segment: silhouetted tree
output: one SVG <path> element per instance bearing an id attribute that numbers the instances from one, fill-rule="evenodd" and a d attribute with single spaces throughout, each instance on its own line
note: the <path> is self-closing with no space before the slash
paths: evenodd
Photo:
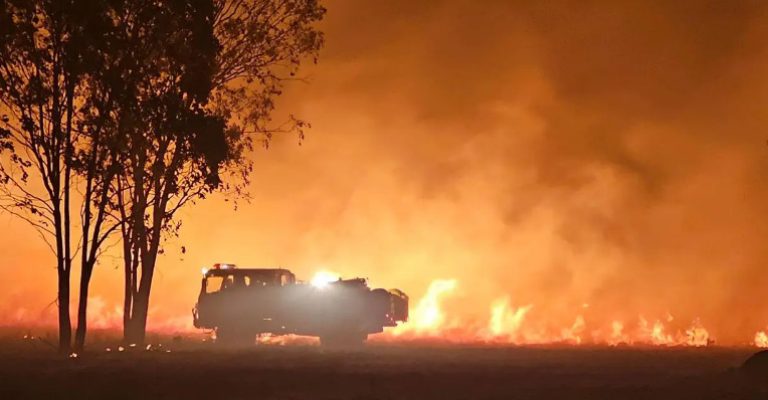
<path id="1" fill-rule="evenodd" d="M 119 128 L 127 132 L 122 173 L 114 185 L 116 219 L 120 221 L 126 269 L 126 309 L 124 313 L 126 334 L 136 341 L 144 326 L 154 265 L 161 238 L 160 232 L 168 221 L 165 217 L 169 207 L 181 207 L 186 200 L 172 204 L 173 196 L 192 196 L 183 191 L 198 189 L 183 186 L 184 182 L 175 180 L 177 174 L 187 173 L 185 179 L 213 181 L 220 162 L 230 156 L 227 152 L 224 121 L 204 108 L 208 101 L 218 45 L 213 33 L 213 3 L 209 1 L 190 2 L 176 1 L 157 2 L 140 0 L 133 3 L 123 18 L 139 23 L 144 29 L 134 31 L 128 23 L 124 38 L 127 68 L 124 82 L 128 82 L 127 94 L 122 103 Z M 143 310 L 143 319 L 136 316 Z"/>
<path id="2" fill-rule="evenodd" d="M 302 61 L 308 57 L 314 59 L 322 44 L 322 35 L 313 25 L 323 17 L 325 10 L 316 0 L 210 0 L 185 3 L 172 1 L 163 5 L 171 13 L 182 18 L 162 23 L 165 29 L 156 33 L 169 45 L 156 54 L 136 48 L 139 61 L 151 56 L 165 60 L 158 69 L 142 76 L 138 91 L 136 113 L 132 119 L 143 121 L 142 129 L 132 135 L 125 152 L 124 170 L 112 186 L 117 200 L 117 219 L 121 220 L 125 274 L 124 331 L 126 341 L 140 342 L 144 340 L 152 281 L 163 236 L 177 234 L 182 222 L 174 217 L 179 209 L 216 191 L 224 191 L 233 195 L 242 195 L 252 165 L 244 156 L 257 138 L 267 142 L 275 132 L 293 130 L 300 133 L 305 123 L 295 118 L 277 128 L 271 126 L 270 114 L 286 80 L 292 79 Z"/>
<path id="3" fill-rule="evenodd" d="M 110 181 L 118 171 L 110 166 L 115 162 L 113 146 L 108 145 L 101 134 L 110 124 L 110 101 L 104 101 L 104 93 L 92 89 L 106 58 L 107 43 L 101 38 L 106 38 L 111 25 L 104 2 L 67 0 L 6 0 L 0 3 L 0 108 L 0 149 L 6 153 L 0 161 L 0 208 L 25 220 L 35 227 L 57 259 L 59 348 L 67 352 L 71 346 L 70 295 L 70 276 L 75 252 L 81 251 L 83 279 L 88 282 L 99 248 L 111 230 L 103 225 L 108 202 Z M 78 334 L 85 327 L 85 308 L 79 312 Z M 73 240 L 73 229 L 79 223 L 81 228 L 79 240 Z M 87 283 L 84 291 L 81 284 L 81 305 L 87 300 Z M 79 213 L 73 219 L 73 206 Z M 81 189 L 85 190 L 82 195 L 75 193 Z"/>

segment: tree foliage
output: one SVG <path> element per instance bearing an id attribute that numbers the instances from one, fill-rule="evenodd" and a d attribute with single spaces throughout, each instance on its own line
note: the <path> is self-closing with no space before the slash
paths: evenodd
<path id="1" fill-rule="evenodd" d="M 164 59 L 155 70 L 144 72 L 137 83 L 136 114 L 131 120 L 142 120 L 141 130 L 135 131 L 127 145 L 125 169 L 112 189 L 118 194 L 117 208 L 122 225 L 125 273 L 124 323 L 126 339 L 132 342 L 143 342 L 153 276 L 163 237 L 177 234 L 182 222 L 175 217 L 178 210 L 217 191 L 237 196 L 242 195 L 252 167 L 246 155 L 256 141 L 268 141 L 274 132 L 296 130 L 301 134 L 304 123 L 294 118 L 277 128 L 271 126 L 270 114 L 285 82 L 294 76 L 303 59 L 315 59 L 323 37 L 314 25 L 326 11 L 315 0 L 220 0 L 190 4 L 152 3 L 151 7 L 168 7 L 167 15 L 174 18 L 156 26 L 164 41 L 157 49 L 137 58 Z M 132 44 L 147 51 L 146 41 L 140 40 Z M 165 15 L 163 10 L 153 10 L 154 15 Z"/>
<path id="2" fill-rule="evenodd" d="M 0 208 L 25 220 L 35 227 L 56 256 L 58 284 L 59 348 L 65 351 L 71 346 L 71 325 L 69 312 L 70 274 L 77 251 L 81 252 L 82 266 L 94 265 L 99 248 L 112 229 L 105 227 L 109 181 L 116 171 L 113 167 L 115 153 L 100 134 L 110 125 L 111 102 L 105 99 L 106 93 L 95 89 L 95 83 L 106 60 L 105 48 L 110 24 L 106 3 L 98 1 L 50 0 L 5 0 L 0 9 L 0 113 L 2 120 L 0 135 Z M 84 324 L 86 315 L 80 314 L 79 324 Z M 74 195 L 82 189 L 86 193 Z M 81 296 L 81 303 L 88 299 Z M 73 236 L 79 231 L 80 237 Z"/>

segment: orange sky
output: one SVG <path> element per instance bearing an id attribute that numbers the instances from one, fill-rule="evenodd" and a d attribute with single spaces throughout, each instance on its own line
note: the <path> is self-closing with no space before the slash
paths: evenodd
<path id="1" fill-rule="evenodd" d="M 179 213 L 184 222 L 181 238 L 170 241 L 158 265 L 150 324 L 187 322 L 199 288 L 200 267 L 222 261 L 254 266 L 285 266 L 307 280 L 317 269 L 328 269 L 346 276 L 367 276 L 375 286 L 399 287 L 418 299 L 433 279 L 455 278 L 459 286 L 445 305 L 450 317 L 466 321 L 487 320 L 492 300 L 508 295 L 513 306 L 534 305 L 530 315 L 542 324 L 567 325 L 581 312 L 588 322 L 672 316 L 687 323 L 698 317 L 718 340 L 743 342 L 768 325 L 768 245 L 768 133 L 768 4 L 727 2 L 610 2 L 408 1 L 372 2 L 326 1 L 329 11 L 323 26 L 328 41 L 318 66 L 302 70 L 309 83 L 294 83 L 280 103 L 280 112 L 294 112 L 314 125 L 300 147 L 295 137 L 279 137 L 268 150 L 256 150 L 251 202 L 234 209 L 219 197 Z M 8 322 L 33 320 L 55 297 L 54 259 L 30 227 L 1 214 L 0 308 Z M 101 314 L 114 314 L 121 297 L 120 258 L 106 256 L 96 270 L 92 292 L 104 304 Z"/>

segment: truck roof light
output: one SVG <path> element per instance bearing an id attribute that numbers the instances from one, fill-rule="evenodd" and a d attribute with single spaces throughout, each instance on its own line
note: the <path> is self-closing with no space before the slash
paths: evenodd
<path id="1" fill-rule="evenodd" d="M 326 271 L 318 271 L 312 279 L 311 284 L 317 288 L 325 288 L 328 284 L 340 280 L 339 276 L 334 273 Z"/>

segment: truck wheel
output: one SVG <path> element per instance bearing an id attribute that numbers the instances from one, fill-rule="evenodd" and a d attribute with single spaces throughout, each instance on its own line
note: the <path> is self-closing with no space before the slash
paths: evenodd
<path id="1" fill-rule="evenodd" d="M 362 347 L 367 339 L 367 334 L 355 332 L 338 332 L 322 335 L 320 337 L 320 342 L 323 347 L 345 348 L 356 347 Z"/>
<path id="2" fill-rule="evenodd" d="M 253 345 L 255 341 L 255 333 L 252 333 L 247 330 L 230 327 L 218 327 L 216 330 L 216 343 L 226 346 L 244 347 Z"/>

